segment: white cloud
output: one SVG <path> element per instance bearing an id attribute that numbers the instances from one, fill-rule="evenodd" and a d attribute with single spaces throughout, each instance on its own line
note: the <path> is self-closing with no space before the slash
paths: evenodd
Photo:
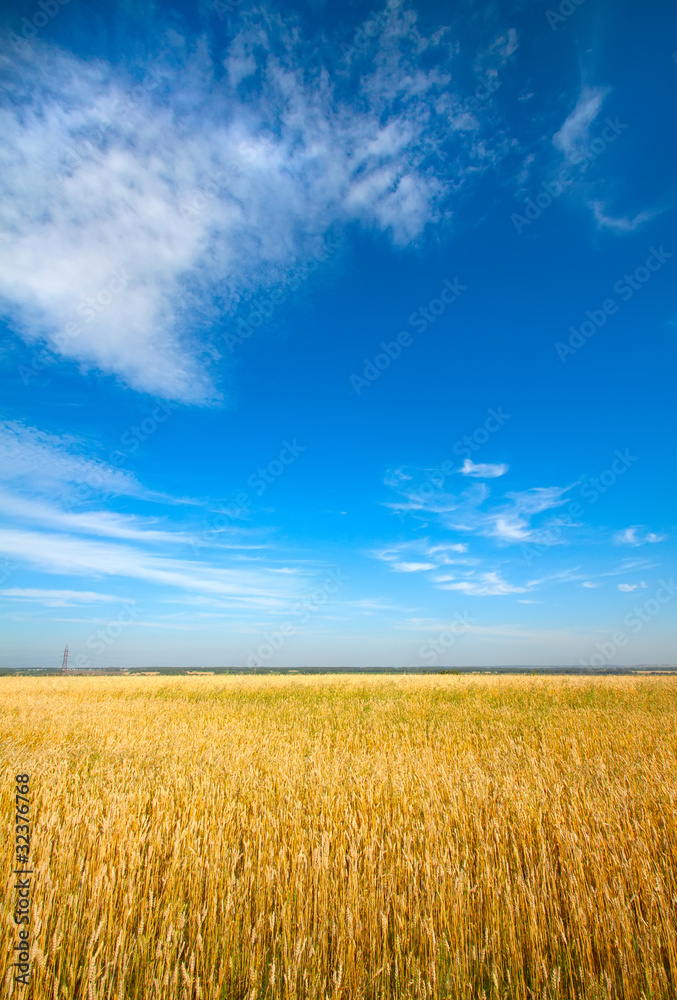
<path id="1" fill-rule="evenodd" d="M 529 581 L 529 586 L 539 586 L 552 583 L 557 584 L 564 583 L 579 582 L 584 578 L 580 571 L 580 566 L 575 566 L 553 573 L 548 574 L 540 578 Z"/>
<path id="2" fill-rule="evenodd" d="M 512 492 L 505 495 L 511 501 L 517 511 L 527 516 L 531 516 L 564 504 L 568 500 L 563 496 L 571 487 L 536 487 L 518 492 Z"/>
<path id="3" fill-rule="evenodd" d="M 592 213 L 598 229 L 625 233 L 632 232 L 660 213 L 656 210 L 641 211 L 633 215 L 614 215 L 607 210 L 604 197 L 609 188 L 609 174 L 605 172 L 602 185 L 589 181 L 583 184 L 583 176 L 600 154 L 599 142 L 603 151 L 609 142 L 613 142 L 620 131 L 612 127 L 610 140 L 607 134 L 610 119 L 606 118 L 607 128 L 600 126 L 601 131 L 591 137 L 591 127 L 595 122 L 610 91 L 611 87 L 583 87 L 575 107 L 553 138 L 553 145 L 561 153 L 565 160 L 579 171 L 579 193 L 583 202 Z M 628 126 L 622 125 L 621 130 Z"/>
<path id="4" fill-rule="evenodd" d="M 442 519 L 447 526 L 493 538 L 504 544 L 513 544 L 530 542 L 549 546 L 563 542 L 561 531 L 553 531 L 549 526 L 537 527 L 532 524 L 532 520 L 536 515 L 555 508 L 567 502 L 564 495 L 570 487 L 537 487 L 525 491 L 506 493 L 504 502 L 489 510 L 480 509 L 479 504 L 469 503 L 452 514 Z"/>
<path id="5" fill-rule="evenodd" d="M 582 572 L 581 566 L 575 566 L 528 581 L 528 587 L 539 587 L 544 584 L 579 583 L 586 589 L 596 589 L 604 585 L 598 579 L 622 575 L 636 570 L 651 568 L 651 564 L 646 560 L 624 560 L 618 567 L 596 574 L 597 579 L 590 579 L 589 574 Z M 636 585 L 620 584 L 619 589 L 624 590 L 647 586 L 643 582 Z"/>
<path id="6" fill-rule="evenodd" d="M 635 546 L 640 544 L 636 536 L 637 528 L 635 527 L 630 527 L 618 532 L 614 536 L 614 541 L 618 544 L 629 544 Z"/>
<path id="7" fill-rule="evenodd" d="M 133 476 L 106 462 L 92 457 L 84 443 L 72 437 L 54 435 L 16 421 L 0 421 L 0 481 L 10 481 L 53 496 L 54 492 L 72 484 L 82 484 L 89 495 L 112 494 L 141 497 L 147 493 Z"/>
<path id="8" fill-rule="evenodd" d="M 396 544 L 375 550 L 370 554 L 380 561 L 384 562 L 394 569 L 401 572 L 413 572 L 434 569 L 453 564 L 472 565 L 478 560 L 464 558 L 460 559 L 450 557 L 449 553 L 460 554 L 467 552 L 467 545 L 460 543 L 450 543 L 430 544 L 429 539 L 421 539 Z"/>
<path id="9" fill-rule="evenodd" d="M 608 215 L 602 202 L 598 200 L 594 200 L 590 206 L 593 212 L 596 223 L 600 229 L 611 229 L 620 232 L 632 232 L 654 217 L 655 213 L 644 211 L 638 213 L 632 218 L 622 216 L 616 217 Z"/>
<path id="10" fill-rule="evenodd" d="M 601 87 L 584 87 L 573 110 L 553 138 L 553 145 L 570 161 L 577 162 L 589 144 L 590 134 L 590 127 L 596 118 L 610 89 Z"/>
<path id="11" fill-rule="evenodd" d="M 627 544 L 636 547 L 645 544 L 653 544 L 661 542 L 665 540 L 667 536 L 649 532 L 637 534 L 642 527 L 638 525 L 629 527 L 615 534 L 613 540 L 618 544 Z"/>
<path id="12" fill-rule="evenodd" d="M 51 527 L 74 532 L 114 538 L 139 541 L 149 543 L 171 543 L 196 544 L 199 536 L 176 531 L 157 530 L 157 520 L 103 511 L 70 512 L 61 510 L 51 504 L 0 491 L 0 512 L 11 516 L 17 521 L 37 522 L 41 527 Z"/>
<path id="13" fill-rule="evenodd" d="M 497 464 L 481 463 L 477 464 L 466 458 L 460 471 L 463 475 L 481 478 L 497 478 L 505 474 L 510 467 L 506 464 Z"/>
<path id="14" fill-rule="evenodd" d="M 391 565 L 394 570 L 398 572 L 405 572 L 407 573 L 424 571 L 436 568 L 435 563 L 409 562 L 393 562 Z"/>
<path id="15" fill-rule="evenodd" d="M 371 615 L 381 612 L 390 612 L 399 614 L 402 612 L 410 611 L 411 609 L 393 603 L 380 598 L 371 599 L 370 598 L 346 601 L 339 601 L 333 602 L 337 605 L 354 609 L 366 615 Z"/>
<path id="16" fill-rule="evenodd" d="M 618 589 L 623 592 L 631 592 L 637 589 L 646 589 L 647 585 L 643 580 L 639 583 L 635 584 L 622 583 L 618 584 Z"/>
<path id="17" fill-rule="evenodd" d="M 232 606 L 245 607 L 268 606 L 274 599 L 281 605 L 297 599 L 304 593 L 304 579 L 273 574 L 266 567 L 215 567 L 197 562 L 148 553 L 132 546 L 51 533 L 0 529 L 0 552 L 28 567 L 47 573 L 90 577 L 90 579 L 116 577 L 145 581 L 190 592 L 228 597 Z"/>
<path id="18" fill-rule="evenodd" d="M 490 533 L 496 538 L 502 541 L 510 543 L 527 541 L 533 538 L 533 534 L 526 520 L 518 515 L 511 515 L 504 517 L 499 515 L 493 518 L 491 522 L 491 529 Z"/>
<path id="19" fill-rule="evenodd" d="M 451 558 L 449 552 L 465 552 L 467 546 L 450 543 L 432 544 L 427 538 L 400 543 L 371 553 L 395 571 L 404 572 L 439 570 L 431 579 L 436 589 L 458 591 L 474 596 L 488 596 L 524 592 L 532 586 L 516 586 L 503 579 L 499 572 L 494 570 L 482 572 L 478 571 L 479 560 L 471 557 Z M 414 561 L 416 555 L 420 556 L 427 561 Z M 402 557 L 408 555 L 412 561 L 404 561 Z"/>
<path id="20" fill-rule="evenodd" d="M 12 325 L 28 343 L 45 342 L 52 353 L 91 371 L 113 375 L 139 391 L 202 404 L 218 397 L 213 370 L 224 350 L 217 337 L 236 328 L 238 304 L 254 293 L 284 285 L 290 270 L 308 260 L 328 233 L 354 222 L 385 233 L 400 247 L 418 239 L 428 224 L 448 216 L 442 204 L 456 183 L 492 165 L 491 134 L 465 128 L 464 98 L 454 92 L 447 72 L 421 66 L 418 54 L 425 45 L 411 14 L 404 34 L 395 23 L 378 38 L 357 99 L 346 86 L 350 73 L 345 65 L 328 74 L 294 25 L 275 15 L 242 9 L 237 37 L 226 56 L 226 77 L 217 85 L 205 45 L 182 59 L 172 53 L 130 73 L 99 60 L 84 61 L 37 39 L 28 55 L 11 58 L 21 64 L 6 92 L 11 96 L 0 116 L 4 145 L 2 227 L 7 238 L 0 242 L 0 294 Z M 446 160 L 431 158 L 425 138 L 443 123 L 455 154 Z M 450 60 L 451 43 L 439 42 L 442 64 Z M 237 88 L 246 77 L 251 86 L 245 96 Z M 509 36 L 503 48 L 507 53 L 516 41 Z"/>
<path id="21" fill-rule="evenodd" d="M 562 525 L 550 524 L 535 526 L 532 522 L 537 515 L 567 503 L 566 494 L 571 487 L 538 487 L 518 492 L 507 493 L 501 502 L 488 509 L 483 509 L 484 502 L 491 496 L 486 482 L 478 482 L 457 496 L 443 492 L 430 477 L 427 482 L 417 486 L 411 485 L 411 476 L 398 470 L 386 477 L 386 484 L 396 489 L 403 499 L 384 504 L 396 512 L 409 512 L 420 519 L 436 516 L 442 527 L 452 531 L 472 533 L 495 539 L 503 544 L 513 544 L 530 542 L 549 546 L 564 543 Z M 482 475 L 500 476 L 508 466 L 477 465 L 467 460 L 462 471 L 474 476 L 474 469 L 483 470 Z"/>
<path id="22" fill-rule="evenodd" d="M 0 590 L 0 596 L 23 602 L 37 603 L 47 607 L 63 607 L 104 602 L 125 602 L 127 598 L 91 591 L 78 591 L 63 589 L 15 588 Z"/>
<path id="23" fill-rule="evenodd" d="M 498 571 L 492 571 L 478 574 L 471 579 L 466 579 L 440 584 L 439 589 L 460 591 L 472 596 L 493 596 L 524 592 L 529 588 L 513 585 L 503 579 Z"/>
<path id="24" fill-rule="evenodd" d="M 611 570 L 598 574 L 603 577 L 608 576 L 617 576 L 637 570 L 654 568 L 657 565 L 646 558 L 638 558 L 634 559 L 624 559 L 618 566 Z"/>
<path id="25" fill-rule="evenodd" d="M 0 424 L 0 475 L 12 488 L 0 489 L 0 512 L 9 524 L 0 529 L 0 552 L 17 565 L 45 573 L 93 578 L 120 577 L 187 591 L 221 596 L 231 608 L 288 609 L 290 602 L 302 595 L 318 569 L 317 562 L 305 566 L 300 559 L 289 565 L 272 556 L 266 566 L 262 557 L 271 551 L 271 543 L 251 529 L 228 527 L 201 534 L 189 524 L 185 528 L 169 518 L 140 516 L 101 509 L 89 509 L 94 501 L 99 504 L 110 492 L 171 505 L 187 504 L 189 511 L 198 501 L 182 500 L 146 490 L 131 476 L 84 454 L 85 442 L 49 434 L 16 422 Z M 39 601 L 50 608 L 110 598 L 95 591 L 14 588 L 3 593 L 8 599 Z M 170 552 L 192 543 L 194 552 L 204 552 L 205 559 L 172 558 Z M 78 483 L 87 487 L 77 509 L 69 509 L 69 488 Z M 211 550 L 219 550 L 218 566 L 209 562 Z M 230 564 L 223 567 L 223 553 L 230 549 Z M 248 550 L 264 550 L 254 557 Z"/>
<path id="26" fill-rule="evenodd" d="M 459 561 L 454 559 L 450 560 L 447 555 L 449 552 L 456 553 L 464 553 L 468 551 L 468 545 L 464 543 L 444 543 L 436 545 L 428 546 L 427 551 L 429 555 L 433 555 L 443 564 Z"/>
<path id="27" fill-rule="evenodd" d="M 426 495 L 413 488 L 399 491 L 406 499 L 393 502 L 385 502 L 384 506 L 396 513 L 401 514 L 407 512 L 418 513 L 422 519 L 431 515 L 448 513 L 459 508 L 459 498 L 441 491 Z"/>

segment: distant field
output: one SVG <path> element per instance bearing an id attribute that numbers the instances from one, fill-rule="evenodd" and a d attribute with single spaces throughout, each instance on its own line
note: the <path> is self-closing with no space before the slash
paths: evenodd
<path id="1" fill-rule="evenodd" d="M 664 998 L 677 996 L 677 677 L 341 676 L 328 677 L 138 676 L 0 678 L 0 742 L 4 917 L 0 933 L 0 994 L 30 1000 L 182 1000 L 228 998 L 538 998 L 573 997 Z M 32 987 L 16 987 L 13 981 L 15 774 L 30 774 L 33 881 L 30 918 Z"/>

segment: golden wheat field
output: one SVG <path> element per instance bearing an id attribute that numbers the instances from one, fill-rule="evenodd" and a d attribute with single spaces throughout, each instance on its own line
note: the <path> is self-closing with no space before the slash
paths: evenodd
<path id="1" fill-rule="evenodd" d="M 204 677 L 129 677 L 0 678 L 4 899 L 0 967 L 3 996 L 44 1000 L 279 998 L 435 998 L 674 997 L 677 993 L 677 678 L 436 676 Z M 31 866 L 34 870 L 29 922 L 32 980 L 27 988 L 13 980 L 15 774 L 30 774 Z"/>

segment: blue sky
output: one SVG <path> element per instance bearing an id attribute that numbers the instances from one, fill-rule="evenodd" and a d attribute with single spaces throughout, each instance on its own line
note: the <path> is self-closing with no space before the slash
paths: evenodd
<path id="1" fill-rule="evenodd" d="M 251 0 L 173 5 L 44 1 L 6 4 L 2 16 L 2 229 L 1 233 L 0 592 L 4 666 L 56 666 L 65 642 L 80 665 L 409 666 L 674 663 L 675 657 L 674 364 L 677 343 L 674 120 L 677 101 L 677 12 L 671 3 L 535 3 L 258 4 Z"/>

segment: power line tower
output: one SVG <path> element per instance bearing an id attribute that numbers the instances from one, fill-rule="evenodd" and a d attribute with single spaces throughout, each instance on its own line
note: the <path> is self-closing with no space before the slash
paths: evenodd
<path id="1" fill-rule="evenodd" d="M 67 674 L 68 670 L 69 644 L 67 643 L 64 651 L 61 669 L 60 674 Z"/>

